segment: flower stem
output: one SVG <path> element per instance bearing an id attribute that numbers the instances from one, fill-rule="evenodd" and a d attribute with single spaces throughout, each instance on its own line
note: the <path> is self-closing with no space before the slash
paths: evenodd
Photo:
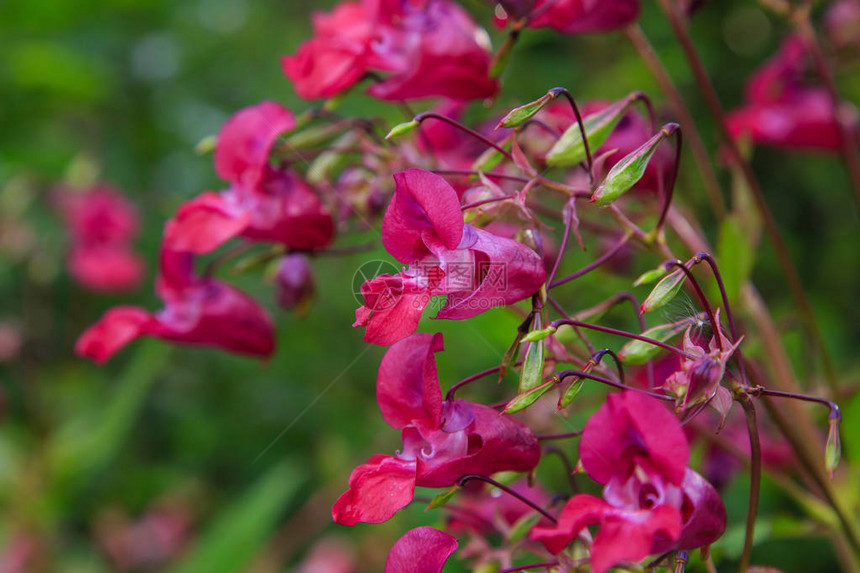
<path id="1" fill-rule="evenodd" d="M 583 143 L 584 150 L 586 157 L 586 164 L 589 177 L 590 188 L 594 188 L 593 160 L 592 155 L 586 134 L 583 119 L 575 100 L 571 94 L 567 89 L 560 87 L 555 87 L 548 91 L 555 97 L 562 95 L 567 99 L 573 111 L 575 117 L 578 124 Z"/>
<path id="2" fill-rule="evenodd" d="M 612 328 L 583 322 L 573 319 L 559 319 L 551 323 L 552 327 L 557 328 L 562 325 L 577 326 L 602 332 L 642 341 L 673 352 L 682 356 L 689 358 L 694 357 L 681 349 L 651 338 Z"/>
<path id="3" fill-rule="evenodd" d="M 722 353 L 723 347 L 720 332 L 720 324 L 717 323 L 715 313 L 697 280 L 685 263 L 678 260 L 675 260 L 666 262 L 664 266 L 668 269 L 675 267 L 679 268 L 686 276 L 693 288 L 695 293 L 707 314 L 714 334 L 714 338 L 717 343 L 717 349 Z"/>
<path id="4" fill-rule="evenodd" d="M 548 562 L 545 562 L 529 564 L 506 569 L 499 571 L 499 573 L 514 573 L 531 569 L 543 568 L 547 568 L 559 565 L 559 561 L 552 561 Z"/>
<path id="5" fill-rule="evenodd" d="M 600 257 L 588 265 L 577 271 L 553 282 L 548 284 L 550 289 L 564 284 L 582 276 L 601 266 L 618 253 L 631 237 L 627 232 L 622 238 L 605 253 Z"/>
<path id="6" fill-rule="evenodd" d="M 761 478 L 761 447 L 755 408 L 749 396 L 738 387 L 734 391 L 738 394 L 738 398 L 745 412 L 750 444 L 750 488 L 748 509 L 745 534 L 744 548 L 741 557 L 739 569 L 740 573 L 747 573 L 754 539 L 755 523 L 758 507 Z"/>
<path id="7" fill-rule="evenodd" d="M 813 344 L 820 356 L 825 376 L 834 397 L 837 395 L 838 383 L 833 363 L 818 326 L 810 303 L 797 270 L 771 211 L 768 206 L 761 186 L 751 167 L 743 158 L 735 140 L 730 135 L 720 99 L 707 73 L 686 27 L 683 16 L 672 0 L 658 0 L 659 5 L 666 16 L 682 48 L 699 88 L 725 142 L 730 161 L 740 168 L 743 176 L 751 191 L 776 255 L 777 260 L 787 281 L 793 297 L 798 307 L 801 319 Z"/>
<path id="8" fill-rule="evenodd" d="M 545 517 L 553 523 L 557 523 L 557 519 L 545 510 L 532 501 L 518 493 L 509 487 L 496 481 L 489 477 L 478 474 L 468 474 L 461 477 L 457 480 L 457 485 L 463 487 L 468 481 L 475 480 L 482 481 L 494 486 L 522 502 Z"/>
<path id="9" fill-rule="evenodd" d="M 599 382 L 617 389 L 634 391 L 640 393 L 648 395 L 661 400 L 674 402 L 676 398 L 662 394 L 626 385 L 598 376 L 589 373 L 581 370 L 566 370 L 556 374 L 555 377 L 558 381 L 557 383 L 562 382 L 565 378 L 575 376 L 580 377 Z"/>
<path id="10" fill-rule="evenodd" d="M 448 124 L 466 133 L 502 154 L 507 160 L 513 160 L 511 153 L 507 151 L 497 144 L 478 132 L 467 127 L 461 123 L 451 118 L 435 112 L 429 111 L 414 116 L 414 121 L 421 123 L 428 119 L 435 119 Z"/>

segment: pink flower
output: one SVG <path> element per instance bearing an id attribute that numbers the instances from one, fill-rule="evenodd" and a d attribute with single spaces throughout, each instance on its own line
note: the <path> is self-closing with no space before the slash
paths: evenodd
<path id="1" fill-rule="evenodd" d="M 391 344 L 414 332 L 424 309 L 433 295 L 448 294 L 448 299 L 435 318 L 462 319 L 473 317 L 492 307 L 511 304 L 534 294 L 544 282 L 545 272 L 539 256 L 531 249 L 520 243 L 465 224 L 456 191 L 440 176 L 418 169 L 409 169 L 395 174 L 396 190 L 383 219 L 382 240 L 387 251 L 399 261 L 410 266 L 397 275 L 382 275 L 365 283 L 361 288 L 366 303 L 357 310 L 355 326 L 366 326 L 365 341 L 384 345 Z"/>
<path id="2" fill-rule="evenodd" d="M 153 315 L 138 307 L 121 306 L 108 310 L 101 320 L 85 331 L 78 339 L 75 349 L 76 353 L 101 364 L 133 340 L 143 336 L 150 336 L 183 343 L 218 347 L 233 352 L 265 357 L 272 353 L 274 333 L 270 318 L 255 301 L 240 291 L 215 279 L 194 276 L 193 271 L 193 255 L 162 250 L 156 290 L 166 307 Z"/>
<path id="3" fill-rule="evenodd" d="M 532 529 L 531 538 L 542 542 L 549 551 L 559 554 L 587 525 L 600 524 L 600 529 L 591 548 L 591 562 L 593 573 L 602 573 L 620 561 L 639 561 L 650 555 L 670 550 L 691 549 L 714 542 L 725 529 L 726 517 L 723 505 L 716 491 L 700 476 L 688 468 L 689 447 L 678 420 L 654 399 L 629 391 L 609 396 L 606 403 L 587 421 L 580 445 L 581 463 L 591 478 L 604 485 L 603 500 L 590 495 L 576 495 L 567 502 L 555 527 L 538 526 Z"/>
<path id="4" fill-rule="evenodd" d="M 400 100 L 439 96 L 461 99 L 474 99 L 493 96 L 498 88 L 498 82 L 488 77 L 490 61 L 489 47 L 478 39 L 487 37 L 464 10 L 449 0 L 365 0 L 361 2 L 343 2 L 329 14 L 316 13 L 314 17 L 314 38 L 302 44 L 295 56 L 285 56 L 282 61 L 284 73 L 293 83 L 298 94 L 305 99 L 333 96 L 349 88 L 370 73 L 388 74 L 367 90 L 372 96 L 387 100 Z"/>
<path id="5" fill-rule="evenodd" d="M 386 353 L 380 365 L 377 383 L 377 398 L 383 417 L 388 424 L 402 431 L 403 449 L 394 456 L 377 454 L 353 471 L 349 479 L 349 488 L 335 503 L 332 510 L 333 520 L 344 525 L 353 525 L 358 522 L 379 523 L 387 520 L 412 500 L 415 486 L 430 487 L 445 487 L 455 484 L 460 477 L 472 473 L 487 475 L 500 471 L 529 471 L 539 462 L 540 452 L 537 440 L 527 427 L 502 415 L 489 407 L 460 400 L 443 401 L 436 368 L 434 353 L 442 350 L 442 335 L 418 333 L 395 344 Z"/>
<path id="6" fill-rule="evenodd" d="M 61 190 L 58 194 L 57 203 L 66 223 L 69 232 L 71 245 L 67 260 L 68 269 L 73 278 L 85 288 L 98 292 L 119 292 L 132 290 L 140 284 L 145 271 L 143 262 L 138 254 L 133 251 L 131 243 L 138 233 L 138 215 L 133 205 L 115 189 L 107 185 L 101 185 L 86 191 Z"/>
<path id="7" fill-rule="evenodd" d="M 801 38 L 792 36 L 784 41 L 779 52 L 756 71 L 747 84 L 745 92 L 746 105 L 728 114 L 728 128 L 733 137 L 738 138 L 747 135 L 757 144 L 773 145 L 793 149 L 807 149 L 838 150 L 841 143 L 841 135 L 835 108 L 831 99 L 823 87 L 808 85 L 802 82 L 807 63 L 807 54 Z"/>
<path id="8" fill-rule="evenodd" d="M 640 0 L 538 0 L 532 13 L 536 15 L 529 23 L 529 28 L 550 27 L 562 33 L 571 34 L 579 34 L 611 31 L 623 28 L 637 19 L 641 9 Z"/>
<path id="9" fill-rule="evenodd" d="M 277 302 L 280 307 L 287 310 L 296 309 L 301 313 L 309 304 L 315 292 L 315 283 L 312 269 L 306 255 L 297 253 L 284 256 L 279 263 L 275 280 L 277 291 Z"/>
<path id="10" fill-rule="evenodd" d="M 457 539 L 435 528 L 425 526 L 410 530 L 396 542 L 389 553 L 383 573 L 440 573 L 450 555 L 457 549 L 458 545 Z"/>
<path id="11" fill-rule="evenodd" d="M 229 239 L 239 236 L 248 240 L 278 243 L 297 250 L 314 250 L 326 246 L 333 237 L 333 222 L 326 208 L 311 188 L 296 175 L 285 169 L 271 167 L 268 159 L 277 137 L 296 126 L 292 113 L 275 102 L 265 101 L 239 111 L 227 121 L 218 134 L 214 160 L 216 173 L 231 184 L 230 188 L 220 193 L 206 192 L 182 205 L 165 228 L 164 245 L 166 249 L 201 254 L 211 252 Z"/>

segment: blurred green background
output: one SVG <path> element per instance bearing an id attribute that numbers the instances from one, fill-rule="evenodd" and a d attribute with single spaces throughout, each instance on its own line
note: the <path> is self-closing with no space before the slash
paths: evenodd
<path id="1" fill-rule="evenodd" d="M 152 557 L 156 569 L 174 572 L 289 571 L 325 535 L 341 536 L 368 571 L 379 570 L 392 541 L 415 523 L 433 523 L 437 516 L 413 506 L 382 526 L 336 527 L 330 523 L 330 505 L 345 488 L 349 471 L 372 454 L 399 448 L 398 432 L 387 427 L 378 415 L 373 388 L 382 349 L 363 344 L 360 330 L 350 328 L 356 303 L 351 277 L 363 260 L 391 259 L 382 251 L 315 261 L 319 290 L 309 317 L 301 320 L 274 307 L 272 287 L 253 274 L 235 282 L 269 307 L 278 325 L 278 351 L 264 364 L 212 350 L 170 346 L 158 341 L 137 342 L 101 368 L 73 356 L 76 336 L 111 306 L 125 303 L 160 308 L 149 279 L 137 294 L 103 297 L 83 291 L 64 274 L 63 261 L 67 239 L 48 197 L 53 186 L 65 179 L 95 176 L 119 186 L 138 205 L 145 227 L 136 247 L 146 255 L 151 280 L 162 226 L 179 204 L 204 190 L 220 188 L 209 158 L 196 155 L 193 147 L 240 107 L 272 98 L 299 112 L 305 108 L 281 73 L 279 58 L 310 36 L 309 11 L 330 8 L 332 1 L 181 0 L 7 0 L 0 4 L 0 321 L 0 382 L 0 565 L 27 540 L 36 556 L 23 571 L 100 572 L 126 570 L 108 551 L 110 534 L 156 510 L 171 514 L 182 550 L 165 562 Z M 842 375 L 856 381 L 860 335 L 860 232 L 854 200 L 838 156 L 795 154 L 757 148 L 753 163 L 798 266 Z M 514 52 L 497 108 L 472 112 L 485 117 L 532 99 L 556 84 L 568 87 L 580 100 L 617 98 L 637 88 L 664 102 L 653 80 L 623 36 L 563 37 L 548 31 L 528 31 Z M 741 104 L 743 79 L 778 47 L 786 27 L 749 0 L 709 2 L 692 21 L 693 35 L 727 109 Z M 498 363 L 518 321 L 501 309 L 461 324 L 422 323 L 421 330 L 442 329 L 448 350 L 438 358 L 443 386 Z M 775 538 L 758 547 L 754 555 L 788 571 L 831 571 L 835 566 L 827 540 L 806 534 L 793 506 L 766 485 L 762 529 Z M 713 128 L 672 34 L 653 2 L 646 2 L 642 24 L 685 95 L 711 152 L 718 151 Z M 756 252 L 755 280 L 777 316 L 801 376 L 813 372 L 786 289 L 767 245 Z M 676 198 L 694 213 L 714 241 L 713 220 L 688 156 Z M 355 93 L 341 108 L 348 115 L 383 115 L 401 122 L 401 113 Z M 609 278 L 598 293 L 573 285 L 566 295 L 581 308 L 630 282 Z M 860 68 L 855 61 L 840 68 L 840 86 L 849 100 L 860 102 Z M 727 503 L 733 523 L 743 523 L 747 489 L 742 477 L 730 486 Z M 860 403 L 849 407 L 845 435 L 859 432 Z M 486 24 L 490 11 L 477 0 L 466 5 Z M 583 422 L 585 412 L 571 419 L 571 428 Z M 721 170 L 721 182 L 729 189 L 730 177 Z M 504 35 L 491 29 L 497 47 Z"/>

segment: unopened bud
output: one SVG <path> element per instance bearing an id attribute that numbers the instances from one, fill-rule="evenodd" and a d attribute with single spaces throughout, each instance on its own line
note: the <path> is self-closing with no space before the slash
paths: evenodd
<path id="1" fill-rule="evenodd" d="M 586 134 L 590 149 L 595 150 L 605 143 L 632 103 L 637 98 L 636 94 L 632 94 L 604 109 L 589 115 L 583 119 L 583 128 Z M 546 157 L 546 164 L 552 167 L 570 167 L 580 163 L 586 159 L 586 153 L 579 124 L 575 123 L 567 129 L 550 150 Z"/>
<path id="2" fill-rule="evenodd" d="M 394 126 L 388 133 L 385 137 L 386 140 L 391 139 L 390 138 L 402 135 L 412 131 L 414 129 L 420 125 L 420 121 L 412 120 L 410 121 L 401 123 Z"/>
<path id="3" fill-rule="evenodd" d="M 535 342 L 529 342 L 521 369 L 519 387 L 519 392 L 524 393 L 540 385 L 542 381 L 544 362 L 545 344 L 542 339 Z M 541 325 L 540 314 L 536 314 L 534 324 L 535 328 L 539 331 Z"/>
<path id="4" fill-rule="evenodd" d="M 642 177 L 651 159 L 658 147 L 666 138 L 677 130 L 677 124 L 668 124 L 658 133 L 637 149 L 622 159 L 612 167 L 603 182 L 592 195 L 591 201 L 601 206 L 609 205 L 633 187 Z"/>
<path id="5" fill-rule="evenodd" d="M 657 355 L 662 350 L 659 346 L 643 341 L 634 339 L 625 344 L 618 353 L 618 357 L 624 365 L 638 365 L 645 364 Z M 683 331 L 688 325 L 683 322 L 659 325 L 651 328 L 642 333 L 642 336 L 653 339 L 659 342 L 665 342 Z"/>
<path id="6" fill-rule="evenodd" d="M 550 92 L 540 98 L 510 111 L 497 125 L 496 129 L 501 127 L 508 128 L 518 127 L 533 117 L 551 101 L 556 97 Z"/>
<path id="7" fill-rule="evenodd" d="M 662 307 L 669 303 L 678 293 L 682 288 L 685 278 L 685 274 L 679 269 L 666 276 L 657 283 L 648 296 L 643 302 L 640 307 L 640 314 L 653 311 Z"/>
<path id="8" fill-rule="evenodd" d="M 839 423 L 840 421 L 838 416 L 831 416 L 829 420 L 829 430 L 825 450 L 825 464 L 832 480 L 835 471 L 840 461 L 842 452 L 840 435 L 839 430 Z"/>
<path id="9" fill-rule="evenodd" d="M 639 286 L 652 283 L 657 280 L 665 276 L 669 271 L 662 265 L 660 267 L 644 272 L 634 281 L 633 286 Z"/>
<path id="10" fill-rule="evenodd" d="M 295 309 L 298 314 L 305 314 L 315 291 L 315 283 L 312 269 L 307 257 L 302 254 L 291 254 L 282 258 L 279 263 L 275 278 L 277 290 L 277 302 L 280 307 L 288 310 Z"/>

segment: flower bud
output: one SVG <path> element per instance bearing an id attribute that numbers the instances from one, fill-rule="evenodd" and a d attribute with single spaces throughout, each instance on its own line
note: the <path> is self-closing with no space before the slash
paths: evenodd
<path id="1" fill-rule="evenodd" d="M 679 269 L 666 276 L 657 283 L 648 296 L 643 302 L 640 307 L 640 314 L 653 311 L 662 307 L 669 303 L 678 293 L 683 285 L 685 277 L 684 273 Z"/>
<path id="2" fill-rule="evenodd" d="M 415 120 L 410 121 L 401 123 L 394 126 L 388 133 L 385 137 L 386 140 L 405 134 L 413 130 L 421 124 Z"/>
<path id="3" fill-rule="evenodd" d="M 297 313 L 301 315 L 305 314 L 315 291 L 315 283 L 312 269 L 307 257 L 302 254 L 291 254 L 282 258 L 278 265 L 277 273 L 275 277 L 277 289 L 277 302 L 280 307 L 288 310 L 295 309 Z"/>
<path id="4" fill-rule="evenodd" d="M 520 373 L 519 392 L 523 393 L 533 389 L 541 385 L 543 373 L 545 343 L 540 339 L 534 342 L 529 342 L 525 352 L 525 356 Z M 536 314 L 534 320 L 532 332 L 541 331 L 541 314 Z"/>
<path id="5" fill-rule="evenodd" d="M 841 458 L 841 440 L 839 430 L 839 423 L 840 421 L 838 416 L 831 416 L 829 420 L 829 430 L 825 450 L 825 461 L 826 467 L 832 480 L 835 471 Z"/>
<path id="6" fill-rule="evenodd" d="M 551 101 L 555 98 L 553 91 L 548 93 L 536 100 L 511 110 L 507 115 L 500 120 L 495 129 L 502 127 L 507 128 L 518 127 L 533 117 Z"/>
<path id="7" fill-rule="evenodd" d="M 642 177 L 652 157 L 660 144 L 679 128 L 677 124 L 667 124 L 662 130 L 633 152 L 625 157 L 613 166 L 602 183 L 592 196 L 591 201 L 601 206 L 609 205 L 633 187 Z"/>
<path id="8" fill-rule="evenodd" d="M 583 127 L 587 136 L 590 149 L 595 150 L 605 143 L 626 112 L 628 108 L 636 98 L 638 94 L 630 94 L 625 98 L 599 111 L 589 115 L 583 119 Z M 546 157 L 547 166 L 556 167 L 567 167 L 577 165 L 586 159 L 585 147 L 583 143 L 579 124 L 574 122 L 562 135 L 548 153 Z"/>

